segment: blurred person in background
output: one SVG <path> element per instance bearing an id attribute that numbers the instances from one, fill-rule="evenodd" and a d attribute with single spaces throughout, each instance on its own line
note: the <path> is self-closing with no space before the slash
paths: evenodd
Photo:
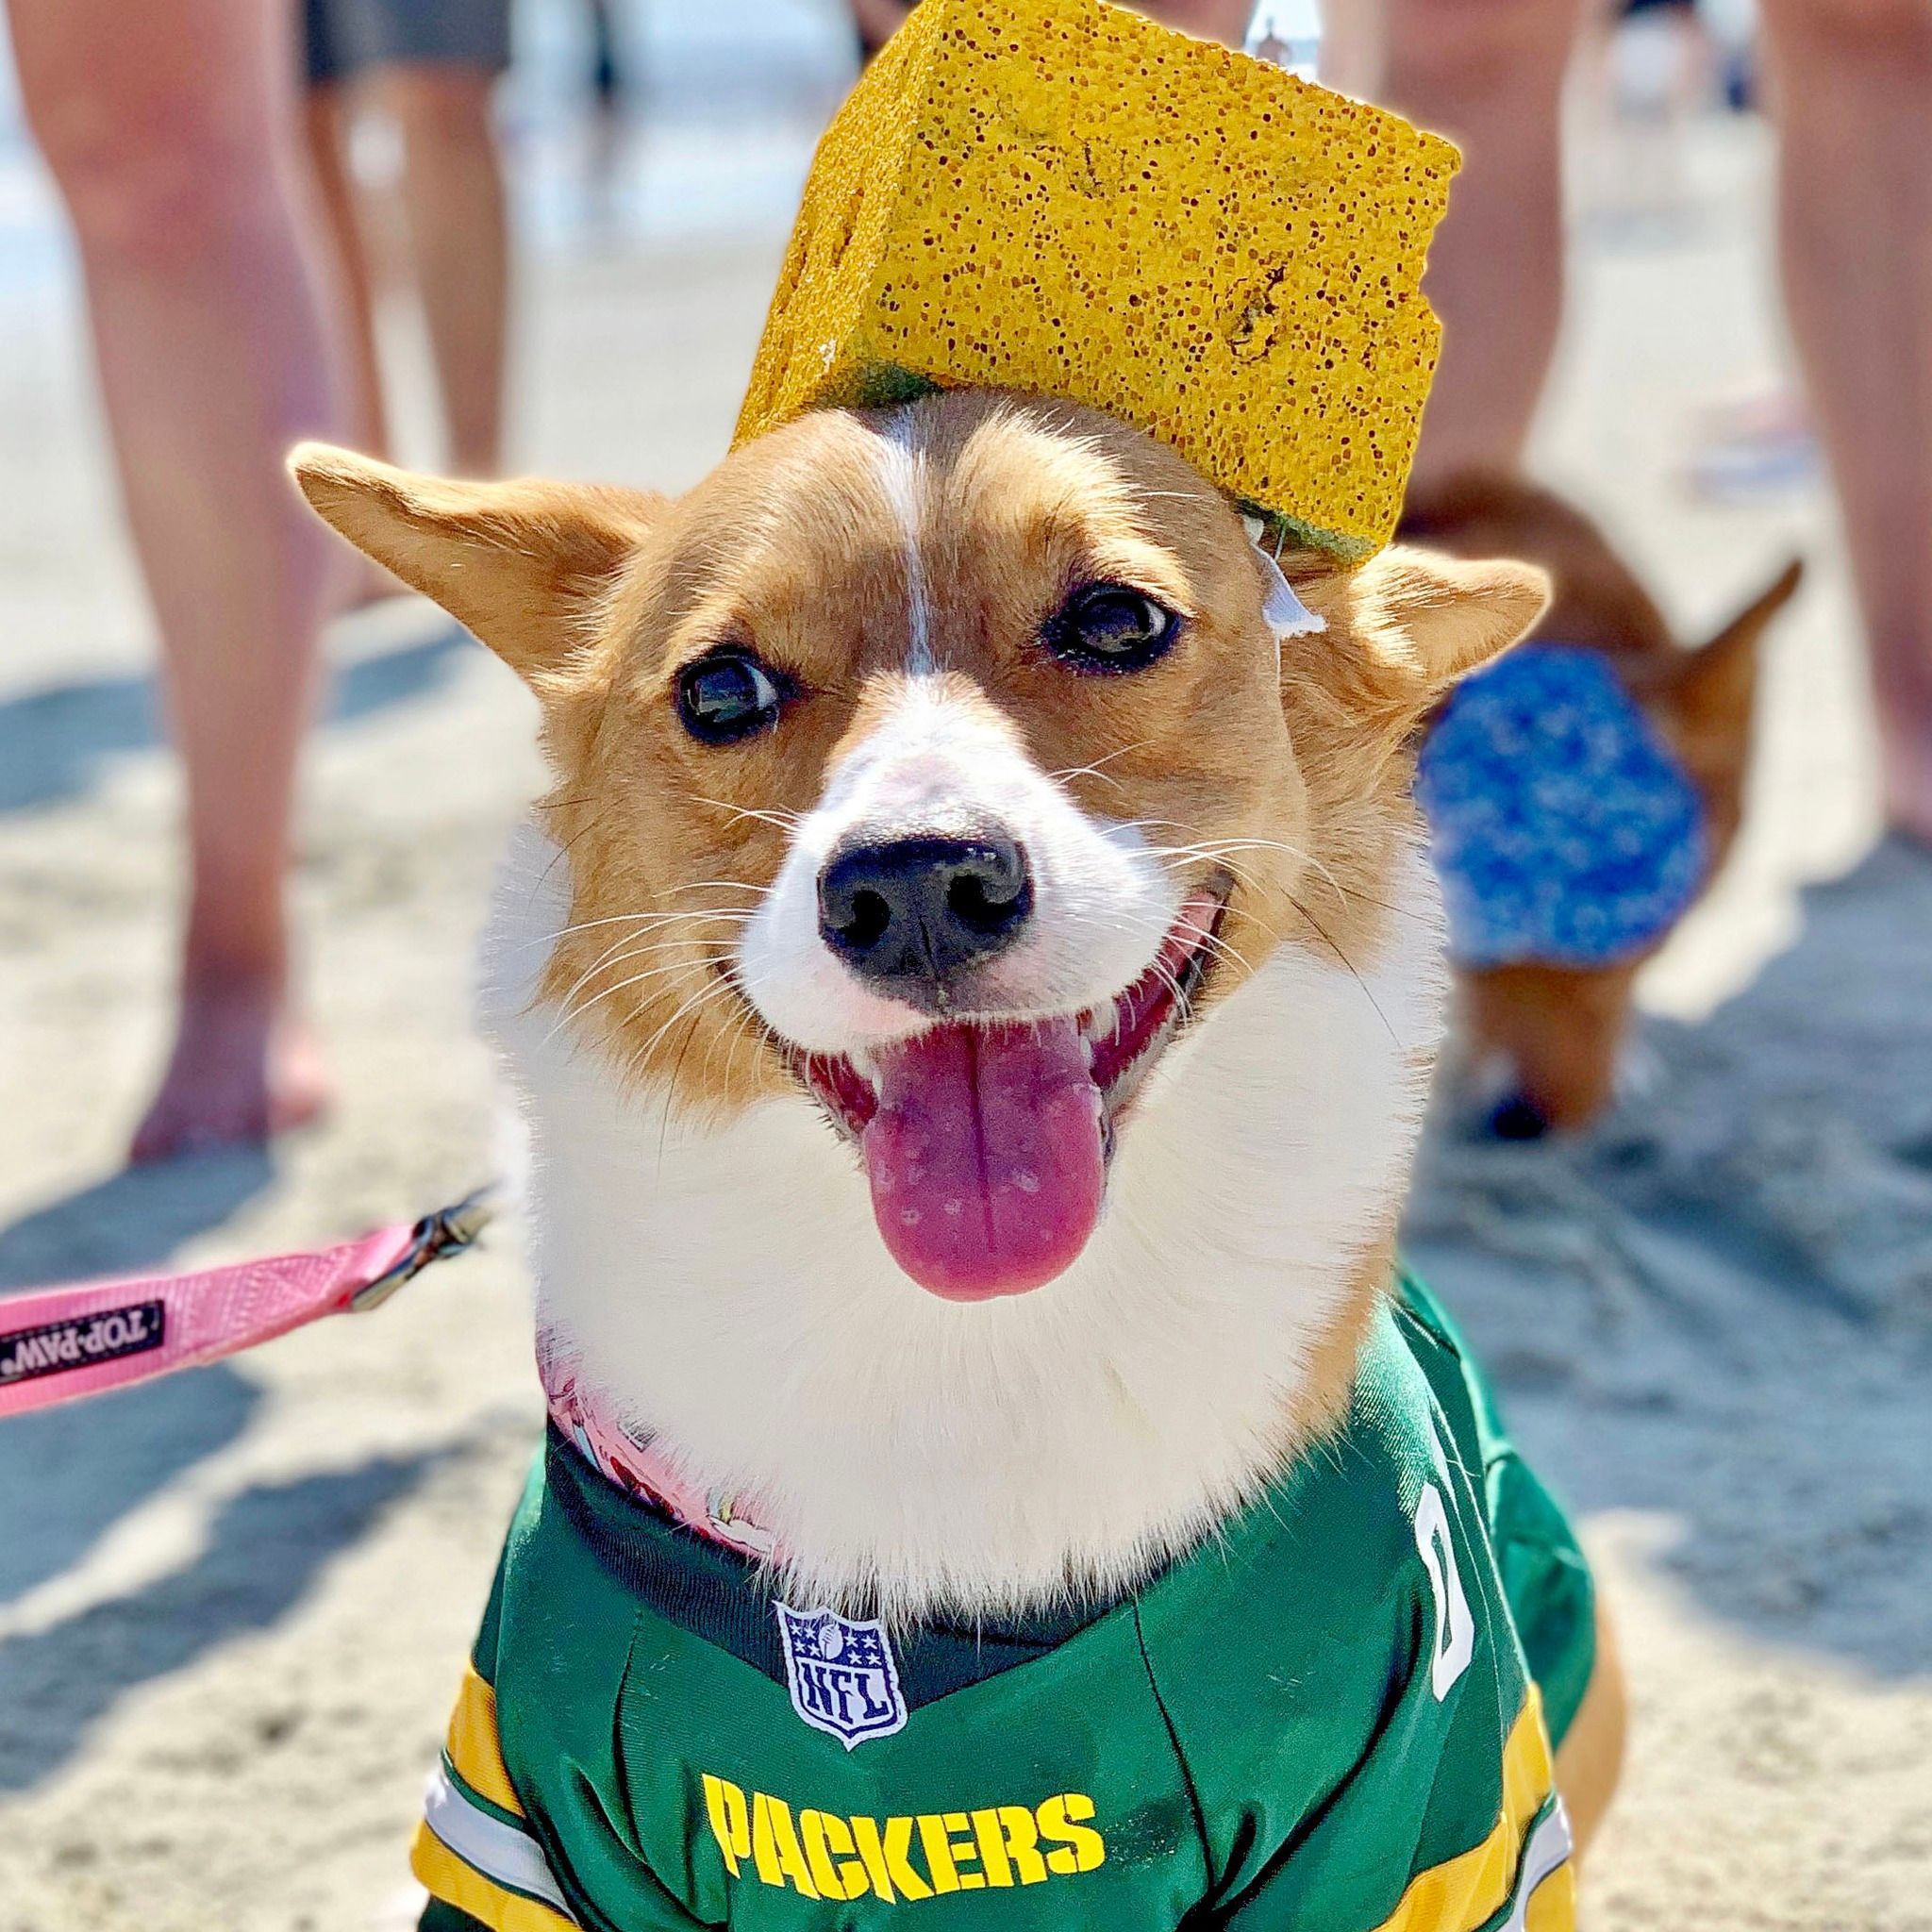
<path id="1" fill-rule="evenodd" d="M 283 458 L 292 441 L 334 428 L 330 346 L 309 239 L 295 123 L 290 20 L 274 0 L 7 0 L 26 119 L 64 200 L 77 242 L 103 401 L 127 518 L 160 635 L 167 708 L 186 768 L 190 874 L 175 1038 L 160 1088 L 132 1141 L 137 1161 L 215 1144 L 258 1140 L 316 1113 L 325 1095 L 317 1056 L 292 994 L 284 892 L 295 766 L 313 686 L 319 627 L 345 565 L 284 480 Z"/>
<path id="2" fill-rule="evenodd" d="M 1932 844 L 1932 0 L 1761 0 L 1760 15 L 1772 73 L 1770 107 L 1780 138 L 1779 227 L 1783 285 L 1792 334 L 1840 495 L 1853 572 L 1867 633 L 1877 708 L 1885 808 L 1894 828 Z M 1450 219 L 1435 241 L 1426 288 L 1444 326 L 1444 351 L 1423 432 L 1416 475 L 1425 481 L 1471 467 L 1518 467 L 1554 353 L 1562 310 L 1561 92 L 1584 9 L 1579 0 L 1328 0 L 1331 10 L 1374 14 L 1370 32 L 1351 23 L 1350 44 L 1373 43 L 1374 75 L 1346 81 L 1458 142 L 1465 155 Z"/>
<path id="3" fill-rule="evenodd" d="M 1184 31 L 1237 47 L 1242 44 L 1256 0 L 1126 0 L 1139 10 Z M 848 0 L 862 60 L 872 58 L 910 12 L 917 0 Z"/>
<path id="4" fill-rule="evenodd" d="M 493 120 L 493 88 L 509 60 L 509 0 L 303 0 L 308 85 L 307 133 L 346 297 L 355 441 L 370 454 L 391 454 L 375 325 L 379 253 L 371 247 L 353 167 L 353 139 L 359 117 L 372 110 L 397 132 L 401 160 L 397 185 L 410 280 L 422 306 L 442 405 L 448 467 L 464 475 L 490 475 L 501 467 L 509 277 L 506 194 Z"/>
<path id="5" fill-rule="evenodd" d="M 1604 152 L 1603 173 L 1612 185 L 1597 212 L 1623 220 L 1667 221 L 1688 210 L 1686 135 L 1694 114 L 1714 101 L 1720 78 L 1720 52 L 1695 0 L 1597 0 L 1585 32 L 1585 64 L 1591 84 L 1586 92 L 1597 121 L 1596 138 Z"/>

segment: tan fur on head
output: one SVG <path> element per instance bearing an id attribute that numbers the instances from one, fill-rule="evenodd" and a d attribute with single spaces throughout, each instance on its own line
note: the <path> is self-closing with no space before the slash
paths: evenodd
<path id="1" fill-rule="evenodd" d="M 683 500 L 543 482 L 436 481 L 311 444 L 291 465 L 308 499 L 340 532 L 466 624 L 538 689 L 558 784 L 544 809 L 552 833 L 572 851 L 579 934 L 558 948 L 551 981 L 635 1074 L 671 1078 L 690 1101 L 739 1103 L 784 1079 L 736 996 L 707 997 L 748 907 L 777 871 L 786 829 L 904 676 L 907 539 L 879 483 L 877 424 L 827 410 L 740 450 Z M 1224 931 L 1228 959 L 1254 963 L 1285 938 L 1348 960 L 1372 949 L 1391 843 L 1407 824 L 1408 741 L 1417 721 L 1449 684 L 1506 646 L 1537 616 L 1546 587 L 1534 568 L 1391 550 L 1349 575 L 1313 558 L 1287 558 L 1289 574 L 1326 631 L 1290 640 L 1280 664 L 1260 613 L 1264 584 L 1239 518 L 1223 497 L 1155 441 L 1087 410 L 962 392 L 922 404 L 923 551 L 935 655 L 1090 811 L 1136 824 L 1198 874 L 1221 862 L 1239 879 Z M 1080 577 L 1114 576 L 1156 593 L 1188 619 L 1188 641 L 1170 661 L 1132 678 L 1072 676 L 1037 648 L 1039 626 Z M 673 706 L 678 669 L 725 638 L 752 641 L 801 691 L 779 732 L 724 751 L 692 742 Z M 648 975 L 593 923 L 642 909 L 662 920 Z M 1229 962 L 1218 977 L 1224 993 L 1244 970 Z"/>
<path id="2" fill-rule="evenodd" d="M 1343 580 L 1342 614 L 1362 649 L 1367 674 L 1386 678 L 1391 698 L 1395 704 L 1432 703 L 1453 684 L 1485 663 L 1531 627 L 1549 602 L 1549 582 L 1540 569 L 1505 558 L 1474 560 L 1399 547 L 1381 552 Z M 1317 611 L 1333 608 L 1336 598 L 1316 590 L 1307 599 Z"/>

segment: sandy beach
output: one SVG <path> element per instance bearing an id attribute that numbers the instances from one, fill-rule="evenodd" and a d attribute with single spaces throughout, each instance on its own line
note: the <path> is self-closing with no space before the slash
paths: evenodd
<path id="1" fill-rule="evenodd" d="M 1590 1925 L 1895 1932 L 1932 1928 L 1932 857 L 1875 838 L 1857 636 L 1820 479 L 1742 505 L 1700 501 L 1683 478 L 1703 413 L 1784 379 L 1767 240 L 1768 150 L 1758 128 L 1728 121 L 1695 131 L 1681 208 L 1649 215 L 1582 197 L 1570 334 L 1540 457 L 1550 475 L 1604 514 L 1690 638 L 1712 628 L 1798 549 L 1813 566 L 1808 589 L 1774 638 L 1750 827 L 1730 872 L 1655 970 L 1632 1091 L 1599 1134 L 1567 1149 L 1436 1141 L 1409 1218 L 1415 1256 L 1490 1356 L 1520 1435 L 1579 1512 L 1621 1624 L 1636 1712 L 1626 1791 L 1585 1881 Z M 368 1318 L 316 1327 L 237 1363 L 0 1428 L 0 1932 L 355 1932 L 404 1923 L 407 1838 L 539 1421 L 524 1279 L 508 1238 Z M 17 134 L 0 150 L 0 1285 L 258 1253 L 349 1233 L 456 1197 L 497 1165 L 491 1070 L 468 1022 L 471 949 L 502 840 L 540 783 L 529 704 L 508 674 L 427 608 L 402 600 L 337 626 L 330 693 L 308 769 L 298 884 L 308 985 L 341 1092 L 327 1125 L 274 1150 L 125 1174 L 122 1145 L 164 1047 L 177 780 L 158 737 L 148 638 L 91 396 L 71 267 Z M 516 122 L 525 216 L 518 453 L 529 468 L 676 489 L 722 454 L 837 48 L 807 13 L 776 6 L 764 53 L 708 92 L 706 39 L 656 48 L 656 100 L 708 103 L 649 122 L 603 193 L 583 187 L 580 151 L 534 87 Z"/>

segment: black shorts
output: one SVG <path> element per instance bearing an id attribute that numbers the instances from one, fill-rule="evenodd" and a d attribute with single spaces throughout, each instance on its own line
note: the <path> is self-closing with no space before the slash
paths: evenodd
<path id="1" fill-rule="evenodd" d="M 502 72 L 509 63 L 509 0 L 305 0 L 306 73 L 310 87 L 339 82 L 372 68 L 389 65 L 439 64 L 471 67 L 491 75 Z"/>

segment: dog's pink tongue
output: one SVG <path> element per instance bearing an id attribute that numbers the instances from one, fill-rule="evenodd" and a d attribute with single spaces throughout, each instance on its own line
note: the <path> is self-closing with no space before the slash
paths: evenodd
<path id="1" fill-rule="evenodd" d="M 941 1025 L 877 1057 L 878 1108 L 861 1139 L 876 1221 L 885 1242 L 902 1268 L 922 1287 L 947 1299 L 971 1300 L 1026 1291 L 1058 1276 L 1079 1255 L 1096 1224 L 1104 1190 L 1101 1100 L 1090 1073 L 1090 1054 L 1073 1019 L 1023 1026 Z"/>

